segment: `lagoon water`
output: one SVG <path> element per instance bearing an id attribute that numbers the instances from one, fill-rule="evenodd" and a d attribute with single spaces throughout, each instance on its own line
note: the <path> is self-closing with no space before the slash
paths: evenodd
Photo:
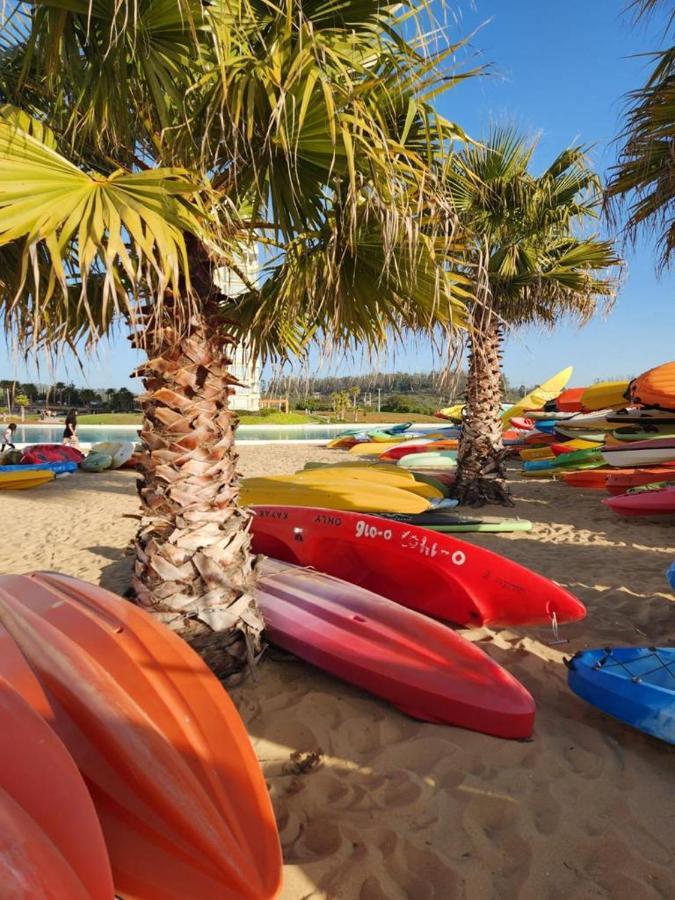
<path id="1" fill-rule="evenodd" d="M 240 427 L 237 432 L 238 442 L 259 441 L 291 441 L 296 442 L 329 440 L 341 432 L 356 428 L 352 422 L 338 425 L 317 425 L 285 426 L 245 425 Z M 78 426 L 78 435 L 81 443 L 86 444 L 107 441 L 138 441 L 138 426 Z M 40 425 L 18 426 L 15 440 L 17 444 L 61 443 L 64 425 Z M 450 424 L 439 421 L 438 425 L 431 424 L 414 426 L 415 432 L 435 431 Z M 371 424 L 363 427 L 373 430 L 376 426 Z"/>

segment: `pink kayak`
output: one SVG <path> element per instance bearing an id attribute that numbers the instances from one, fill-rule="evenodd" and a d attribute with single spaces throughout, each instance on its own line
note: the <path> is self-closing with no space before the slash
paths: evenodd
<path id="1" fill-rule="evenodd" d="M 535 709 L 533 698 L 521 684 L 476 646 L 441 624 L 364 589 L 326 575 L 273 560 L 262 561 L 256 596 L 266 624 L 267 635 L 272 642 L 327 672 L 383 698 L 412 717 L 439 724 L 453 725 L 505 738 L 524 739 L 532 734 Z"/>
<path id="2" fill-rule="evenodd" d="M 424 528 L 364 514 L 304 507 L 256 506 L 252 527 L 254 552 L 315 569 L 358 585 L 419 612 L 465 626 L 543 625 L 549 623 L 554 613 L 559 623 L 583 619 L 587 611 L 579 600 L 559 585 L 495 553 L 447 534 L 440 534 Z"/>
<path id="3" fill-rule="evenodd" d="M 627 517 L 642 516 L 650 517 L 675 515 L 675 487 L 666 487 L 661 489 L 649 491 L 640 491 L 633 493 L 627 493 L 606 498 L 601 501 L 619 515 Z"/>

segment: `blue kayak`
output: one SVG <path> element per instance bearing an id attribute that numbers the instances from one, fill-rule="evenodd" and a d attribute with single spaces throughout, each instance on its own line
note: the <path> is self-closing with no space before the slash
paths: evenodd
<path id="1" fill-rule="evenodd" d="M 568 685 L 578 696 L 615 718 L 664 741 L 675 745 L 675 647 L 634 647 L 630 648 L 598 648 L 579 652 L 568 663 Z"/>
<path id="2" fill-rule="evenodd" d="M 8 472 L 21 471 L 25 472 L 32 471 L 41 471 L 48 470 L 53 471 L 55 475 L 75 472 L 78 468 L 78 464 L 73 461 L 56 461 L 47 463 L 31 464 L 5 465 L 0 466 L 0 472 Z"/>
<path id="3" fill-rule="evenodd" d="M 668 582 L 671 587 L 675 590 L 675 562 L 673 562 L 669 568 L 666 573 L 666 577 Z"/>

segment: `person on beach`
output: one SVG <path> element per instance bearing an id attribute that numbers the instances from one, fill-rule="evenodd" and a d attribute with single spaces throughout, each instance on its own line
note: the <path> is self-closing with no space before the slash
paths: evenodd
<path id="1" fill-rule="evenodd" d="M 14 438 L 14 433 L 17 427 L 16 423 L 10 423 L 3 433 L 2 440 L 2 444 L 0 448 L 0 452 L 3 452 L 6 448 L 14 450 L 15 449 Z"/>
<path id="2" fill-rule="evenodd" d="M 65 425 L 63 436 L 63 443 L 69 445 L 75 445 L 79 443 L 79 440 L 77 434 L 77 417 L 75 409 L 71 409 L 66 416 Z"/>

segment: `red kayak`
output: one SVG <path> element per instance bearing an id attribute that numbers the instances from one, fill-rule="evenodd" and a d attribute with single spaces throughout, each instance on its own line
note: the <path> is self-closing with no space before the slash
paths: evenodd
<path id="1" fill-rule="evenodd" d="M 597 469 L 591 469 L 567 472 L 561 471 L 559 477 L 566 485 L 579 488 L 604 490 L 609 475 L 618 470 L 609 468 L 599 468 Z"/>
<path id="2" fill-rule="evenodd" d="M 571 388 L 564 391 L 556 398 L 555 404 L 558 411 L 574 413 L 582 411 L 581 398 L 586 388 L 581 388 Z"/>
<path id="3" fill-rule="evenodd" d="M 31 706 L 4 678 L 0 677 L 0 855 L 0 896 L 16 900 L 112 900 L 114 891 L 109 859 L 94 805 L 76 765 L 59 738 Z M 3 652 L 13 656 L 16 669 L 24 668 L 24 682 L 34 678 L 17 649 L 3 647 Z"/>
<path id="4" fill-rule="evenodd" d="M 660 489 L 623 494 L 606 498 L 602 502 L 619 515 L 626 517 L 635 517 L 640 516 L 651 517 L 675 515 L 675 487 L 666 487 Z"/>
<path id="5" fill-rule="evenodd" d="M 607 477 L 606 490 L 613 495 L 623 494 L 632 488 L 663 481 L 675 481 L 675 467 L 658 467 L 639 469 L 613 469 Z"/>
<path id="6" fill-rule="evenodd" d="M 423 528 L 363 514 L 303 507 L 256 506 L 252 526 L 254 552 L 315 569 L 365 588 L 416 611 L 465 626 L 541 625 L 549 623 L 554 612 L 559 623 L 582 619 L 587 613 L 582 603 L 557 584 L 497 554 L 446 534 L 439 534 Z"/>
<path id="7" fill-rule="evenodd" d="M 39 444 L 29 446 L 23 451 L 22 460 L 22 464 L 38 464 L 54 462 L 70 461 L 78 463 L 84 459 L 84 455 L 78 448 L 68 445 L 60 444 Z"/>
<path id="8" fill-rule="evenodd" d="M 143 610 L 100 588 L 54 573 L 37 573 L 28 576 L 0 576 L 0 621 L 20 648 L 40 684 L 28 685 L 6 645 L 13 645 L 7 633 L 0 631 L 0 673 L 33 705 L 46 712 L 49 724 L 63 741 L 86 781 L 102 826 L 111 861 L 116 892 L 122 896 L 147 900 L 230 900 L 274 898 L 280 885 L 281 861 L 276 827 L 267 789 L 243 725 L 226 692 L 199 656 L 180 638 Z"/>
<path id="9" fill-rule="evenodd" d="M 256 596 L 271 641 L 325 671 L 385 699 L 410 716 L 437 724 L 454 725 L 505 738 L 522 739 L 531 736 L 536 705 L 526 688 L 476 646 L 443 625 L 353 584 L 316 572 L 271 560 L 262 561 Z"/>
<path id="10" fill-rule="evenodd" d="M 399 446 L 391 448 L 380 455 L 378 459 L 385 460 L 397 460 L 407 455 L 417 453 L 422 453 L 440 450 L 456 450 L 458 446 L 458 439 L 438 439 L 440 440 L 428 441 L 424 443 L 412 444 L 404 443 Z"/>

